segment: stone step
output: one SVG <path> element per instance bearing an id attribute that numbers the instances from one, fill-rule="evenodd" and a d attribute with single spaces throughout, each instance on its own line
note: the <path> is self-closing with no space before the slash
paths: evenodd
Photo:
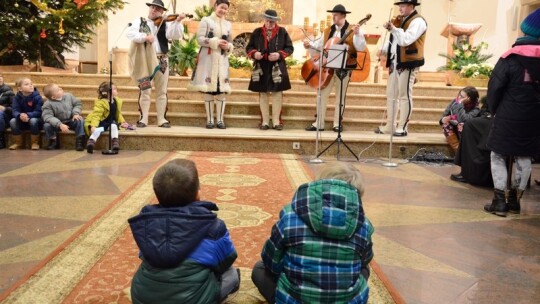
<path id="1" fill-rule="evenodd" d="M 287 129 L 282 131 L 272 130 L 264 131 L 252 128 L 228 128 L 224 130 L 216 129 L 209 130 L 203 127 L 174 126 L 168 129 L 151 126 L 131 131 L 121 130 L 119 135 L 121 148 L 120 153 L 124 150 L 139 150 L 172 151 L 180 150 L 193 151 L 250 152 L 279 153 L 292 153 L 310 159 L 328 147 L 330 148 L 321 157 L 335 157 L 349 159 L 355 158 L 343 145 L 344 142 L 359 158 L 387 157 L 389 153 L 390 136 L 371 132 L 353 131 L 343 132 L 339 146 L 336 141 L 337 133 L 331 131 L 319 132 L 319 140 L 315 132 Z M 392 137 L 392 154 L 395 161 L 403 162 L 403 159 L 410 158 L 420 150 L 439 152 L 449 155 L 450 151 L 442 134 L 410 133 L 407 137 Z M 59 134 L 61 149 L 74 149 L 75 137 L 73 133 Z M 104 132 L 98 140 L 94 154 L 108 147 L 108 133 Z M 46 146 L 46 139 L 42 136 L 42 147 Z M 12 138 L 8 130 L 8 146 Z M 28 136 L 24 133 L 25 143 L 29 142 Z M 301 147 L 293 150 L 293 145 Z M 47 153 L 46 150 L 39 153 Z"/>
<path id="2" fill-rule="evenodd" d="M 13 84 L 19 77 L 30 77 L 35 85 L 41 90 L 44 85 L 48 83 L 56 83 L 62 86 L 66 85 L 89 86 L 96 91 L 100 83 L 104 81 L 109 81 L 108 75 L 100 74 L 66 74 L 27 72 L 4 73 L 4 79 L 6 83 Z M 427 85 L 419 83 L 415 85 L 414 96 L 435 96 L 452 98 L 456 96 L 460 88 L 444 86 L 444 83 Z M 371 94 L 375 94 L 386 95 L 386 84 L 358 83 L 350 83 L 348 93 Z M 190 80 L 188 77 L 174 76 L 169 77 L 169 89 L 182 88 L 186 88 Z M 136 85 L 129 76 L 113 75 L 113 82 L 120 87 L 132 87 L 136 88 Z M 292 86 L 291 91 L 308 92 L 316 93 L 316 90 L 305 85 L 303 81 L 295 80 L 291 82 Z M 233 90 L 247 90 L 249 79 L 231 79 L 231 85 Z M 481 95 L 485 94 L 486 88 L 478 88 Z"/>

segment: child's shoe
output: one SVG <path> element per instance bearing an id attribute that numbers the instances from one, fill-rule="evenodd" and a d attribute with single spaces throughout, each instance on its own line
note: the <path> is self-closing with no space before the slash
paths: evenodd
<path id="1" fill-rule="evenodd" d="M 39 142 L 40 136 L 41 135 L 31 135 L 31 150 L 39 150 L 40 148 Z"/>
<path id="2" fill-rule="evenodd" d="M 83 144 L 85 139 L 85 135 L 81 135 L 76 137 L 76 144 L 75 142 L 76 151 L 82 151 L 84 150 L 84 146 Z"/>
<path id="3" fill-rule="evenodd" d="M 114 151 L 118 151 L 120 150 L 119 139 L 117 138 L 113 138 L 112 141 L 112 150 Z"/>
<path id="4" fill-rule="evenodd" d="M 93 153 L 94 148 L 95 144 L 95 140 L 91 138 L 89 138 L 87 142 L 87 146 L 86 147 L 87 153 Z"/>
<path id="5" fill-rule="evenodd" d="M 54 139 L 49 139 L 49 143 L 47 147 L 45 148 L 48 150 L 52 150 L 60 148 L 58 146 L 57 140 L 56 138 Z"/>
<path id="6" fill-rule="evenodd" d="M 22 135 L 12 135 L 13 143 L 9 148 L 11 150 L 16 150 L 20 147 L 22 146 Z"/>

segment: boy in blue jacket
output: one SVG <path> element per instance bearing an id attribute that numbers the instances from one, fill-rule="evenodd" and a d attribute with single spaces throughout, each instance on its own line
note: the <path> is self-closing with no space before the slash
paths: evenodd
<path id="1" fill-rule="evenodd" d="M 231 266 L 238 256 L 225 224 L 213 211 L 218 211 L 217 206 L 213 203 L 199 200 L 199 182 L 198 173 L 194 162 L 183 159 L 176 159 L 168 162 L 157 171 L 153 179 L 153 189 L 160 204 L 144 206 L 140 214 L 128 220 L 135 240 L 140 250 L 141 265 L 133 277 L 131 288 L 132 303 L 219 303 L 226 299 L 228 295 L 238 290 L 240 282 L 240 272 Z"/>
<path id="2" fill-rule="evenodd" d="M 40 150 L 39 139 L 40 130 L 43 128 L 42 113 L 43 100 L 37 89 L 33 85 L 32 81 L 28 78 L 22 78 L 16 81 L 16 84 L 18 91 L 13 101 L 12 108 L 12 113 L 13 117 L 10 121 L 14 143 L 9 147 L 11 150 L 15 150 L 22 146 L 22 130 L 30 130 L 31 136 L 31 150 Z"/>

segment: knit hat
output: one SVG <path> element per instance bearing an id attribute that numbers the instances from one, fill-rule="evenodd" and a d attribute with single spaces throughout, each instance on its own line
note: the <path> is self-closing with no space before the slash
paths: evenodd
<path id="1" fill-rule="evenodd" d="M 523 21 L 520 26 L 521 30 L 525 35 L 533 37 L 537 39 L 540 39 L 540 8 L 538 9 L 537 9 L 526 17 Z"/>

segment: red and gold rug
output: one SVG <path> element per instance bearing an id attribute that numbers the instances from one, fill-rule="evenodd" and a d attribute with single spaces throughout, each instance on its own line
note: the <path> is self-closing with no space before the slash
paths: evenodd
<path id="1" fill-rule="evenodd" d="M 156 168 L 133 187 L 128 190 L 97 218 L 72 238 L 38 271 L 8 296 L 5 303 L 130 303 L 129 288 L 132 276 L 139 264 L 138 250 L 127 224 L 127 218 L 137 214 L 144 205 L 157 202 L 152 190 L 152 178 Z M 176 158 L 185 158 L 193 160 L 197 164 L 201 185 L 201 198 L 217 203 L 220 209 L 217 215 L 226 222 L 239 255 L 234 265 L 241 269 L 242 279 L 240 291 L 231 298 L 227 303 L 265 303 L 251 282 L 251 268 L 260 257 L 260 252 L 264 242 L 269 236 L 271 227 L 276 220 L 283 205 L 287 204 L 298 186 L 312 179 L 311 170 L 293 155 L 285 154 L 260 154 L 197 152 L 174 152 L 165 161 Z M 370 303 L 394 303 L 386 285 L 378 278 L 383 275 L 376 268 L 369 282 L 371 288 Z"/>

